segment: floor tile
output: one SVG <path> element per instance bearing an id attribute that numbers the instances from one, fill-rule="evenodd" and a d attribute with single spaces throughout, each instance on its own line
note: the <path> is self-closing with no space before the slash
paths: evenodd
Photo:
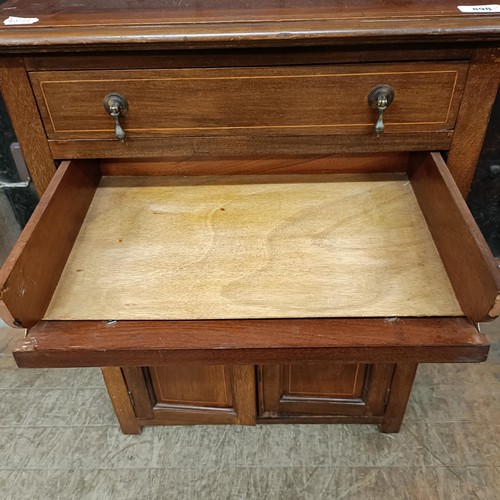
<path id="1" fill-rule="evenodd" d="M 10 328 L 0 319 L 0 353 L 5 353 L 10 354 L 14 345 L 24 337 L 25 333 L 25 329 L 14 329 Z"/>
<path id="2" fill-rule="evenodd" d="M 458 500 L 486 498 L 490 495 L 494 495 L 496 478 L 476 469 L 470 472 L 466 469 L 456 469 L 438 466 L 436 467 L 366 467 L 335 469 L 331 472 L 323 469 L 317 469 L 308 479 L 302 498 L 317 499 L 355 500 L 359 499 L 378 500 L 396 499 L 419 500 Z M 494 496 L 489 497 L 493 500 Z"/>
<path id="3" fill-rule="evenodd" d="M 102 427 L 53 427 L 15 428 L 0 428 L 0 468 L 28 468 L 58 469 L 79 468 L 85 469 L 92 468 L 128 469 L 139 468 L 150 468 L 152 464 L 154 433 L 144 433 L 139 436 L 124 436 L 117 426 L 104 426 Z"/>
<path id="4" fill-rule="evenodd" d="M 444 385 L 473 384 L 481 384 L 496 383 L 500 381 L 500 363 L 494 363 L 491 359 L 484 363 L 463 363 L 443 364 L 437 363 L 419 364 L 417 374 L 415 380 L 415 385 L 433 385 L 437 384 Z"/>
<path id="5" fill-rule="evenodd" d="M 405 422 L 418 420 L 447 421 L 469 421 L 476 422 L 490 419 L 497 420 L 500 413 L 500 383 L 497 388 L 493 383 L 484 382 L 484 384 L 458 383 L 454 385 L 433 385 L 415 384 L 413 388 L 405 417 Z"/>
<path id="6" fill-rule="evenodd" d="M 318 467 L 297 466 L 293 467 L 271 466 L 246 468 L 240 467 L 142 469 L 101 470 L 97 469 L 31 470 L 20 470 L 0 471 L 0 478 L 10 495 L 3 498 L 17 500 L 21 498 L 40 499 L 81 499 L 104 500 L 169 498 L 178 499 L 257 499 L 357 500 L 361 498 L 371 500 L 403 499 L 414 500 L 463 500 L 470 499 L 493 500 L 498 492 L 500 469 L 491 467 L 480 468 L 422 467 Z"/>
<path id="7" fill-rule="evenodd" d="M 482 467 L 447 467 L 451 472 L 460 477 L 461 481 L 466 485 L 467 490 L 471 490 L 474 494 L 474 497 L 482 500 L 495 500 L 499 498 L 500 486 L 500 467 L 480 466 Z"/>
<path id="8" fill-rule="evenodd" d="M 104 384 L 100 370 L 95 368 L 51 369 L 22 369 L 11 367 L 0 368 L 0 389 L 24 389 L 71 388 L 104 388 Z"/>
<path id="9" fill-rule="evenodd" d="M 158 448 L 153 464 L 157 467 L 170 467 L 175 466 L 190 467 L 197 466 L 212 467 L 220 465 L 235 466 L 300 465 L 304 464 L 317 465 L 330 464 L 331 460 L 329 436 L 327 426 L 317 425 L 312 426 L 298 425 L 291 426 L 281 425 L 263 425 L 254 427 L 221 426 L 213 427 L 198 426 L 194 427 L 175 427 L 158 433 Z"/>
<path id="10" fill-rule="evenodd" d="M 23 499 L 38 500 L 117 500 L 124 499 L 137 500 L 156 499 L 161 497 L 156 496 L 159 490 L 159 476 L 156 472 L 149 469 L 135 469 L 108 470 L 78 469 L 40 470 L 22 470 L 0 471 L 0 479 L 5 485 L 6 496 L 1 497 L 6 500 L 19 500 Z"/>
<path id="11" fill-rule="evenodd" d="M 13 369 L 17 368 L 13 357 L 11 354 L 4 354 L 0 353 L 0 368 L 1 370 L 8 369 Z"/>
<path id="12" fill-rule="evenodd" d="M 105 388 L 90 389 L 78 388 L 69 388 L 67 389 L 8 389 L 0 390 L 0 397 L 2 401 L 0 408 L 0 427 L 62 426 L 115 425 L 116 419 Z"/>
<path id="13" fill-rule="evenodd" d="M 264 425 L 256 427 L 238 427 L 224 426 L 212 428 L 202 426 L 169 428 L 159 432 L 153 463 L 153 467 L 164 467 L 181 466 L 186 467 L 243 466 L 285 466 L 308 465 L 312 466 L 395 465 L 428 465 L 436 463 L 434 456 L 419 443 L 418 429 L 412 433 L 404 431 L 397 435 L 383 434 L 374 426 L 352 425 Z"/>
<path id="14" fill-rule="evenodd" d="M 488 338 L 490 342 L 490 350 L 488 358 L 488 362 L 500 363 L 500 319 L 498 319 L 493 322 L 485 323 L 481 323 L 481 332 L 485 334 Z"/>
<path id="15" fill-rule="evenodd" d="M 436 461 L 443 465 L 458 466 L 500 466 L 500 426 L 500 422 L 492 419 L 486 422 L 407 422 L 403 423 L 404 428 L 414 436 L 419 445 L 432 454 Z"/>
<path id="16" fill-rule="evenodd" d="M 313 467 L 271 467 L 232 468 L 224 467 L 209 468 L 167 469 L 158 471 L 160 484 L 168 484 L 170 493 L 173 498 L 231 499 L 245 500 L 258 499 L 274 500 L 306 498 L 307 485 L 308 479 L 319 468 Z M 160 490 L 157 497 L 161 499 L 161 494 L 166 490 Z M 323 470 L 332 474 L 331 468 L 327 468 Z"/>

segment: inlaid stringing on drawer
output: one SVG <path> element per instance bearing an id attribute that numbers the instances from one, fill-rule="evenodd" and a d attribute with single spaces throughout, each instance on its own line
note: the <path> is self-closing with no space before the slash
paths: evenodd
<path id="1" fill-rule="evenodd" d="M 376 85 L 389 84 L 395 91 L 395 99 L 385 113 L 386 134 L 406 132 L 429 132 L 453 128 L 468 67 L 468 63 L 426 63 L 334 65 L 208 69 L 40 72 L 31 72 L 31 79 L 49 139 L 113 139 L 114 123 L 103 107 L 103 98 L 110 93 L 119 93 L 128 100 L 130 109 L 122 124 L 129 138 L 174 135 L 200 136 L 207 135 L 265 134 L 304 135 L 333 134 L 372 134 L 377 114 L 368 103 L 367 96 Z"/>

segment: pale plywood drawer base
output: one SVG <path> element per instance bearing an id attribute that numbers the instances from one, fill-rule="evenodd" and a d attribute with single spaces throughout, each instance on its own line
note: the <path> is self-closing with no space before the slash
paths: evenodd
<path id="1" fill-rule="evenodd" d="M 49 320 L 165 320 L 320 317 L 453 316 L 463 315 L 408 178 L 404 173 L 386 174 L 174 177 L 170 176 L 128 177 L 114 176 L 102 178 L 44 319 Z"/>

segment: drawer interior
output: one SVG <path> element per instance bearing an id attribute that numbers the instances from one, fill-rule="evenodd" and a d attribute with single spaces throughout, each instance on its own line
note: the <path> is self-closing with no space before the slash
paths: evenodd
<path id="1" fill-rule="evenodd" d="M 448 316 L 463 315 L 408 178 L 404 173 L 358 174 L 179 177 L 175 176 L 106 176 L 102 178 L 45 316 L 49 320 L 225 319 L 252 318 L 417 316 Z"/>
<path id="2" fill-rule="evenodd" d="M 41 320 L 161 320 L 453 316 L 467 316 L 478 319 L 497 314 L 498 276 L 495 264 L 440 155 L 424 153 L 402 157 L 401 172 L 363 172 L 335 174 L 170 176 L 166 175 L 122 175 L 115 165 L 114 175 L 103 175 L 99 161 L 76 161 L 63 163 L 1 274 L 3 316 L 12 324 L 29 327 Z"/>

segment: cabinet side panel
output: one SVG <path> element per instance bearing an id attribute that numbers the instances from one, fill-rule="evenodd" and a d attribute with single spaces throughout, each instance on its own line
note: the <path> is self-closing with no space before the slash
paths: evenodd
<path id="1" fill-rule="evenodd" d="M 129 395 L 128 389 L 121 369 L 117 367 L 107 367 L 102 369 L 102 373 L 111 401 L 121 428 L 124 434 L 140 434 L 140 427 L 137 422 L 135 413 Z"/>
<path id="2" fill-rule="evenodd" d="M 123 375 L 128 388 L 129 393 L 132 399 L 135 413 L 138 418 L 154 418 L 152 399 L 146 383 L 145 369 L 138 367 L 123 367 L 122 370 Z"/>
<path id="3" fill-rule="evenodd" d="M 39 195 L 43 194 L 55 172 L 55 166 L 35 100 L 23 61 L 19 58 L 0 58 L 0 90 L 3 96 L 17 137 L 22 149 L 23 155 L 27 165 L 34 184 Z"/>
<path id="4" fill-rule="evenodd" d="M 418 365 L 419 364 L 410 363 L 406 364 L 398 364 L 395 369 L 385 415 L 383 422 L 380 427 L 382 432 L 391 433 L 399 432 L 406 409 Z"/>
<path id="5" fill-rule="evenodd" d="M 447 161 L 450 170 L 463 196 L 467 195 L 478 161 L 492 108 L 500 81 L 500 49 L 488 49 L 478 50 L 471 64 L 458 116 L 453 139 Z"/>

